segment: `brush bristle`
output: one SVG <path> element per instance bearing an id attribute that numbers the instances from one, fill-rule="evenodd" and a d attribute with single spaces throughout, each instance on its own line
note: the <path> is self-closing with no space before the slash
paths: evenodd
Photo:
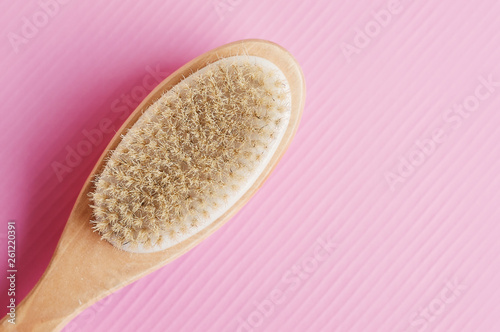
<path id="1" fill-rule="evenodd" d="M 252 57 L 237 56 L 220 60 L 191 75 L 166 93 L 149 107 L 122 139 L 116 149 L 111 153 L 103 170 L 95 179 L 95 190 L 91 195 L 94 214 L 93 227 L 104 239 L 119 247 L 150 249 L 156 247 L 166 248 L 195 233 L 207 225 L 231 201 L 247 186 L 249 177 L 269 155 L 272 146 L 288 123 L 290 100 L 288 84 L 282 73 Z"/>

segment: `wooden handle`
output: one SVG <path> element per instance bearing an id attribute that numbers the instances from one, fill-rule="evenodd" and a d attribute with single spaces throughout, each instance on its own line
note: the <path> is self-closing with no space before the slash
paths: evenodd
<path id="1" fill-rule="evenodd" d="M 4 318 L 0 326 L 6 331 L 18 331 L 37 332 L 58 331 L 87 306 L 104 297 L 120 284 L 123 280 L 111 275 L 109 270 L 103 269 L 103 260 L 108 259 L 107 255 L 101 256 L 103 247 L 105 252 L 113 250 L 110 245 L 99 240 L 99 236 L 92 232 L 87 220 L 83 222 L 77 222 L 69 221 L 54 255 L 47 269 L 37 284 L 16 309 L 16 325 L 11 324 Z M 92 241 L 82 241 L 82 237 L 94 237 Z"/>

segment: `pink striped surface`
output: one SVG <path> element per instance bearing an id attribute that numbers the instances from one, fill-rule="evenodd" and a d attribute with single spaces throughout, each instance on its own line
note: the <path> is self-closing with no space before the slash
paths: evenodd
<path id="1" fill-rule="evenodd" d="M 215 235 L 178 260 L 87 309 L 63 330 L 73 331 L 500 331 L 500 207 L 500 82 L 500 5 L 499 1 L 392 1 L 301 1 L 291 0 L 267 1 L 233 0 L 195 1 L 87 1 L 26 0 L 0 2 L 0 69 L 2 116 L 0 131 L 2 162 L 0 271 L 7 271 L 7 220 L 17 220 L 17 301 L 21 300 L 36 283 L 49 261 L 78 192 L 112 133 L 100 130 L 107 124 L 117 128 L 156 82 L 197 55 L 228 42 L 246 38 L 270 39 L 290 49 L 304 69 L 308 93 L 303 119 L 295 141 L 267 183 L 242 211 Z M 0 279 L 0 302 L 4 311 L 9 299 L 7 278 Z M 75 149 L 80 156 L 67 164 L 68 149 Z M 89 143 L 89 133 L 95 133 L 93 142 Z"/>

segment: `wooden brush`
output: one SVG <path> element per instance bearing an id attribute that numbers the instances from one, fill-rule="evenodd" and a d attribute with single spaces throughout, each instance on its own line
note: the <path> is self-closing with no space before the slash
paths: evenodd
<path id="1" fill-rule="evenodd" d="M 292 56 L 278 45 L 263 40 L 245 40 L 226 45 L 199 56 L 169 76 L 152 91 L 123 124 L 106 148 L 87 180 L 76 202 L 49 266 L 38 283 L 17 308 L 15 326 L 4 318 L 0 325 L 4 331 L 58 331 L 81 311 L 109 294 L 170 262 L 190 250 L 231 218 L 262 185 L 286 150 L 297 130 L 305 99 L 305 85 L 301 69 Z"/>

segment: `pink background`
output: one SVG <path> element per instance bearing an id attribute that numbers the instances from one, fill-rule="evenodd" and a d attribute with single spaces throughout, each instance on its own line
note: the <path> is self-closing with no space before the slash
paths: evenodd
<path id="1" fill-rule="evenodd" d="M 500 84 L 481 85 L 481 80 L 500 82 L 500 3 L 496 1 L 340 1 L 262 1 L 240 0 L 189 1 L 67 1 L 43 0 L 5 1 L 0 2 L 0 70 L 2 117 L 0 124 L 2 186 L 0 204 L 1 223 L 17 219 L 18 301 L 26 295 L 44 271 L 83 182 L 112 134 L 105 133 L 90 146 L 84 132 L 97 132 L 103 122 L 117 128 L 154 83 L 149 73 L 158 67 L 162 78 L 199 54 L 226 43 L 245 38 L 263 38 L 277 42 L 291 51 L 304 69 L 308 91 L 303 120 L 293 144 L 268 182 L 241 212 L 212 237 L 180 259 L 87 309 L 65 328 L 69 331 L 500 331 L 500 130 Z M 87 154 L 72 162 L 71 173 L 56 174 L 53 165 L 64 164 L 68 147 Z M 0 271 L 6 271 L 6 226 L 1 227 Z M 6 278 L 0 280 L 0 301 L 3 309 L 8 302 Z M 465 103 L 469 110 L 461 111 L 449 108 Z"/>

